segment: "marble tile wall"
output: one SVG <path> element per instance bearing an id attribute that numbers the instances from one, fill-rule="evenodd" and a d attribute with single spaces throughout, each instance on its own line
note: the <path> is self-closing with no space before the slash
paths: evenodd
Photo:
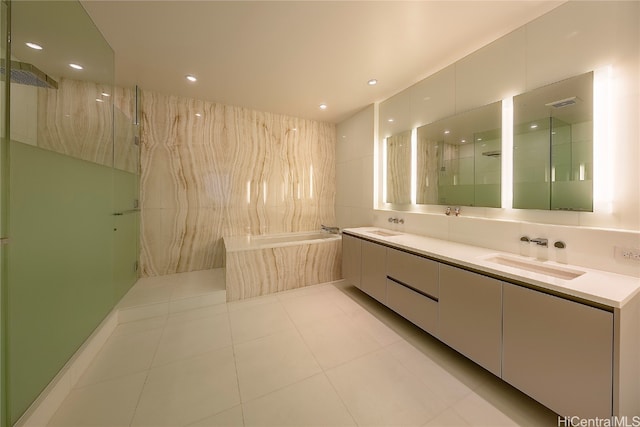
<path id="1" fill-rule="evenodd" d="M 341 263 L 341 240 L 334 240 L 329 242 L 230 252 L 226 253 L 226 279 L 227 301 L 231 301 L 259 296 L 316 284 L 339 280 L 342 278 Z"/>
<path id="2" fill-rule="evenodd" d="M 142 209 L 141 250 L 141 275 L 151 276 L 222 267 L 224 254 L 222 239 L 223 235 L 264 234 L 316 230 L 322 223 L 334 225 L 335 173 L 335 126 L 330 124 L 151 92 L 142 90 L 141 127 L 141 205 Z"/>

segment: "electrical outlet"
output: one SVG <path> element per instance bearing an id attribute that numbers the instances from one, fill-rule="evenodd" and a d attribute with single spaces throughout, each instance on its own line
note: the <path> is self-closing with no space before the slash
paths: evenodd
<path id="1" fill-rule="evenodd" d="M 615 252 L 616 258 L 621 258 L 627 260 L 640 261 L 640 249 L 636 248 L 619 247 L 615 246 Z"/>

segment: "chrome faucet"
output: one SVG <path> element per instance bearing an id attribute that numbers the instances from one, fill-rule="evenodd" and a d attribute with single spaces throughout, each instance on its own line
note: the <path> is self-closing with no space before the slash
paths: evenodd
<path id="1" fill-rule="evenodd" d="M 537 238 L 533 239 L 528 240 L 532 243 L 536 243 L 537 245 L 547 247 L 548 245 L 548 239 L 544 238 Z"/>
<path id="2" fill-rule="evenodd" d="M 325 232 L 335 234 L 339 234 L 340 232 L 340 231 L 339 227 L 333 227 L 329 226 L 321 225 L 321 230 Z"/>

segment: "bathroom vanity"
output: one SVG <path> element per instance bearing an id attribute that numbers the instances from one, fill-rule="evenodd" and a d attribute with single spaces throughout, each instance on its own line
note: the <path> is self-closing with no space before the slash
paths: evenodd
<path id="1" fill-rule="evenodd" d="M 634 277 L 541 261 L 462 244 L 371 227 L 343 230 L 343 275 L 346 280 L 449 346 L 562 416 L 577 416 L 585 418 L 640 415 L 640 280 Z"/>

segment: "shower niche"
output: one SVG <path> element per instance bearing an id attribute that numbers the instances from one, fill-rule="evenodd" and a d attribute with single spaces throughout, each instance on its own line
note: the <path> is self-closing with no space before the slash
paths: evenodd
<path id="1" fill-rule="evenodd" d="M 514 97 L 513 172 L 513 207 L 519 209 L 565 210 L 593 212 L 593 71 L 578 76 L 554 83 Z"/>

